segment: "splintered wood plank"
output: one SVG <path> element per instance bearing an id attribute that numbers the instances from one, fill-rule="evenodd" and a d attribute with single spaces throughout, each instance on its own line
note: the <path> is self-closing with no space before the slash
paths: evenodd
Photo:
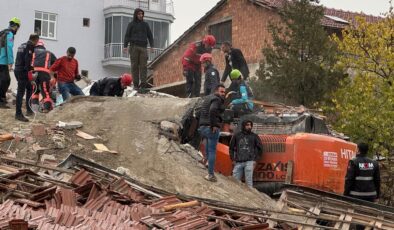
<path id="1" fill-rule="evenodd" d="M 344 220 L 345 216 L 345 214 L 341 214 L 339 218 L 339 222 L 336 223 L 334 227 L 336 229 L 340 229 L 340 227 L 341 227 L 343 222 L 340 222 Z"/>
<path id="2" fill-rule="evenodd" d="M 347 221 L 352 221 L 353 216 L 352 218 L 351 213 L 354 213 L 354 209 L 349 208 L 347 211 L 349 212 L 345 215 L 345 216 L 344 220 Z M 344 230 L 348 230 L 350 228 L 350 224 L 349 223 L 345 223 L 343 224 L 341 229 Z"/>
<path id="3" fill-rule="evenodd" d="M 321 212 L 320 207 L 320 203 L 317 203 L 315 207 L 311 207 L 306 215 L 309 216 L 316 215 L 314 216 L 319 216 L 320 212 Z M 313 218 L 308 217 L 305 222 L 305 223 L 315 225 L 317 219 L 312 217 Z M 315 228 L 308 226 L 304 226 L 300 229 L 305 230 L 312 230 Z"/>

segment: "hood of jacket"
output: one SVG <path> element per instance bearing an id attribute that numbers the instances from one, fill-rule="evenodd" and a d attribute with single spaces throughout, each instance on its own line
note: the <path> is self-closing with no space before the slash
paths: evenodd
<path id="1" fill-rule="evenodd" d="M 142 9 L 138 8 L 136 8 L 134 12 L 133 21 L 135 22 L 139 22 L 140 20 L 139 21 L 137 16 L 139 12 L 142 12 L 144 15 L 144 11 Z"/>
<path id="2" fill-rule="evenodd" d="M 245 127 L 247 123 L 251 123 L 252 129 L 253 127 L 253 122 L 250 120 L 247 119 L 243 121 L 241 127 L 242 125 L 241 130 L 243 133 L 251 133 L 251 131 L 246 131 Z"/>

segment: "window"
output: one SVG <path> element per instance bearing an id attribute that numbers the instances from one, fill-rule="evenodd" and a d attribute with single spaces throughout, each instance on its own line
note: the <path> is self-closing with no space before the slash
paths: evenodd
<path id="1" fill-rule="evenodd" d="M 90 27 L 90 19 L 88 18 L 83 18 L 83 26 L 86 27 Z"/>
<path id="2" fill-rule="evenodd" d="M 212 34 L 216 39 L 216 45 L 217 49 L 221 44 L 226 41 L 232 42 L 232 21 L 230 20 L 228 21 L 227 21 L 212 25 L 209 28 L 209 34 Z"/>
<path id="3" fill-rule="evenodd" d="M 56 39 L 56 29 L 57 15 L 55 14 L 43 12 L 36 11 L 35 14 L 34 30 L 39 36 L 43 38 Z"/>

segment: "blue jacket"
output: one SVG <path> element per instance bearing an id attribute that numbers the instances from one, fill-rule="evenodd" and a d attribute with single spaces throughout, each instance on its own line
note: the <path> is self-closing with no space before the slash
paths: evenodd
<path id="1" fill-rule="evenodd" d="M 249 108 L 250 109 L 252 110 L 254 106 L 254 104 L 251 99 L 253 98 L 253 94 L 250 89 L 248 85 L 243 81 L 239 84 L 239 91 L 237 96 L 236 99 L 232 100 L 231 103 L 231 104 L 235 105 L 240 104 L 247 103 Z"/>
<path id="2" fill-rule="evenodd" d="M 0 49 L 0 65 L 4 65 L 13 64 L 14 62 L 13 48 L 14 44 L 14 35 L 11 30 L 10 32 L 7 33 L 6 38 L 6 45 Z"/>

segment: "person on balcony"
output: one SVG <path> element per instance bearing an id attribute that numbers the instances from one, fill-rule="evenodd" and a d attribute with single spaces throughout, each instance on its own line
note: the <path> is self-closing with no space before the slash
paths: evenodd
<path id="1" fill-rule="evenodd" d="M 137 8 L 134 12 L 134 16 L 133 20 L 128 25 L 124 39 L 124 52 L 127 52 L 127 47 L 130 55 L 131 67 L 131 71 L 133 78 L 133 82 L 134 88 L 141 92 L 145 90 L 148 86 L 147 81 L 147 65 L 148 59 L 147 46 L 149 40 L 150 48 L 150 52 L 153 52 L 154 45 L 152 32 L 147 22 L 143 21 L 144 15 L 144 10 Z"/>

